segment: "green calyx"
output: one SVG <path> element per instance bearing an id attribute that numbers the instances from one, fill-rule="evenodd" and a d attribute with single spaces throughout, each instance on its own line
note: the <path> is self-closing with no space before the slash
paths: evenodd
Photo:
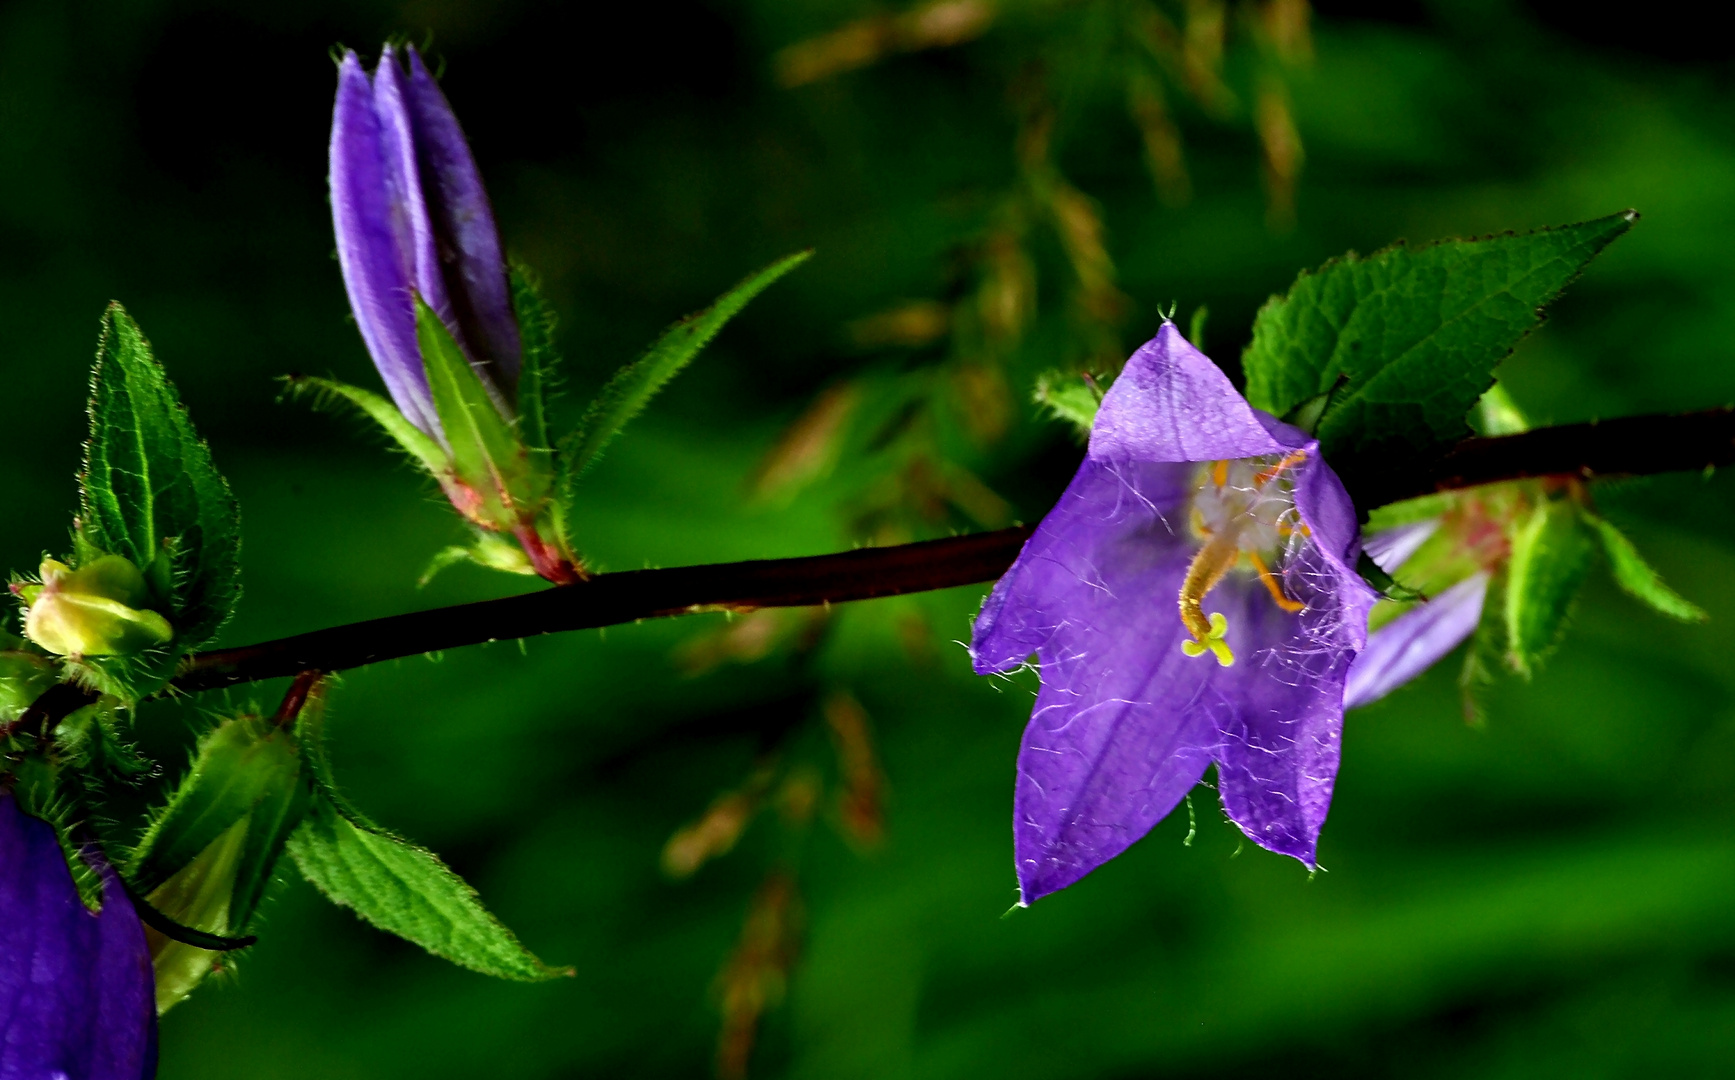
<path id="1" fill-rule="evenodd" d="M 302 773 L 300 749 L 291 733 L 264 719 L 249 715 L 223 722 L 204 739 L 194 763 L 167 806 L 144 835 L 127 869 L 130 884 L 152 909 L 177 924 L 210 935 L 231 936 L 243 934 L 290 836 L 306 815 L 311 791 Z M 148 933 L 155 969 L 159 1013 L 185 997 L 212 969 L 216 953 L 152 929 Z"/>
<path id="2" fill-rule="evenodd" d="M 79 657 L 126 656 L 165 645 L 174 638 L 174 629 L 163 615 L 147 606 L 154 599 L 144 574 L 130 560 L 118 555 L 101 555 L 74 569 L 57 560 L 45 559 L 40 568 L 41 584 L 17 586 L 15 590 L 28 607 L 24 628 L 28 639 L 52 654 Z"/>

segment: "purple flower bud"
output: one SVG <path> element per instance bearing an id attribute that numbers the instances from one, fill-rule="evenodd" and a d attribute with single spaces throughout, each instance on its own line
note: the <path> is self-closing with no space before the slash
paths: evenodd
<path id="1" fill-rule="evenodd" d="M 1042 685 L 1021 749 L 1015 795 L 1015 862 L 1024 904 L 1065 887 L 1124 850 L 1173 809 L 1214 762 L 1224 809 L 1252 841 L 1312 866 L 1338 765 L 1345 675 L 1364 640 L 1374 592 L 1354 570 L 1360 544 L 1354 506 L 1310 436 L 1249 406 L 1218 368 L 1168 324 L 1134 355 L 1102 401 L 1083 466 L 981 609 L 971 645 L 976 671 L 985 674 L 1017 668 L 1034 651 L 1040 660 Z"/>
<path id="2" fill-rule="evenodd" d="M 488 385 L 503 413 L 508 413 L 522 348 L 498 232 L 477 167 L 451 107 L 413 48 L 386 47 L 371 79 L 352 50 L 342 60 L 330 145 L 331 200 L 340 265 L 359 330 L 392 397 L 405 416 L 426 433 L 443 439 L 418 346 L 414 297 L 418 294 L 436 313 Z"/>
<path id="3" fill-rule="evenodd" d="M 148 1080 L 156 1072 L 156 1025 L 151 962 L 141 924 L 113 871 L 102 865 L 103 897 L 101 914 L 91 913 L 83 904 L 51 825 L 22 814 L 13 795 L 0 794 L 0 1078 L 76 1077 L 80 1080 Z"/>

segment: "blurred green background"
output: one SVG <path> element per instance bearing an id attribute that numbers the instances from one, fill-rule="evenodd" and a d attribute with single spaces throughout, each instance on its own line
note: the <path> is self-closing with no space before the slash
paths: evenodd
<path id="1" fill-rule="evenodd" d="M 358 422 L 279 400 L 275 375 L 299 370 L 373 384 L 338 278 L 323 188 L 335 42 L 371 51 L 390 34 L 427 43 L 488 178 L 508 247 L 542 271 L 558 311 L 576 400 L 658 331 L 773 256 L 812 245 L 815 261 L 755 304 L 616 446 L 591 479 L 581 544 L 606 569 L 792 555 L 1041 515 L 1078 460 L 1077 441 L 1028 402 L 1034 374 L 1137 344 L 1170 303 L 1211 306 L 1206 349 L 1233 372 L 1255 308 L 1297 272 L 1345 250 L 1574 221 L 1636 206 L 1645 219 L 1599 261 L 1501 371 L 1519 404 L 1549 423 L 1735 401 L 1735 45 L 1683 5 L 1653 4 L 1601 21 L 1569 4 L 1323 4 L 1301 44 L 1261 35 L 1258 5 L 1227 9 L 1222 98 L 1182 73 L 1156 121 L 1123 79 L 1131 0 L 952 7 L 969 32 L 948 48 L 854 0 L 694 0 L 613 6 L 447 0 L 276 4 L 15 0 L 0 7 L 0 350 L 5 424 L 0 563 L 23 570 L 64 543 L 98 314 L 115 297 L 139 318 L 236 488 L 244 512 L 246 593 L 230 644 L 528 587 L 462 566 L 417 591 L 425 560 L 460 533 L 438 496 Z M 287 868 L 254 950 L 163 1020 L 163 1077 L 696 1076 L 712 1070 L 729 984 L 716 976 L 733 953 L 768 995 L 749 1071 L 763 1077 L 1720 1076 L 1735 1053 L 1735 483 L 1695 474 L 1598 487 L 1598 501 L 1711 622 L 1667 625 L 1596 577 L 1563 650 L 1533 682 L 1497 684 L 1481 731 L 1463 723 L 1451 664 L 1350 720 L 1320 875 L 1246 846 L 1201 789 L 1191 846 L 1184 813 L 1075 888 L 1014 914 L 1008 796 L 1033 684 L 973 678 L 962 646 L 982 587 L 838 609 L 824 627 L 701 617 L 454 652 L 350 673 L 333 699 L 337 775 L 368 814 L 442 853 L 541 957 L 578 968 L 572 981 L 514 986 L 450 967 L 330 906 Z M 659 866 L 665 840 L 771 759 L 827 786 L 812 828 L 799 837 L 769 809 L 729 855 L 674 881 Z M 842 693 L 866 710 L 886 787 L 880 844 L 845 843 L 826 721 Z M 775 457 L 814 482 L 769 492 L 767 453 L 827 388 L 854 404 L 858 434 Z M 880 61 L 793 87 L 788 46 L 855 25 Z M 139 738 L 175 771 L 202 716 L 247 698 L 145 707 Z M 792 874 L 798 897 L 769 950 L 735 952 L 767 874 Z M 1031 313 L 1011 335 L 969 321 L 1010 280 Z M 1178 137 L 1187 185 L 1154 183 L 1144 158 L 1163 129 Z M 1028 177 L 1061 177 L 1088 202 L 1005 202 Z M 1198 0 L 1162 9 L 1185 34 L 1218 8 Z M 1282 158 L 1286 116 L 1306 156 Z"/>

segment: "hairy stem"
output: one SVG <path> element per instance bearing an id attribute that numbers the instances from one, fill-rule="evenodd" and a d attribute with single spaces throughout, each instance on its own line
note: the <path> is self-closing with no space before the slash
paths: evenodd
<path id="1" fill-rule="evenodd" d="M 821 556 L 612 573 L 531 594 L 371 620 L 247 646 L 198 654 L 189 659 L 173 687 L 188 693 L 309 671 L 330 672 L 460 646 L 706 611 L 820 605 L 989 582 L 1006 571 L 1031 533 L 1031 526 L 1021 526 L 989 533 Z M 1735 410 L 1726 408 L 1682 415 L 1655 415 L 1541 429 L 1503 437 L 1466 439 L 1437 461 L 1421 465 L 1403 482 L 1351 493 L 1367 508 L 1429 493 L 1506 480 L 1553 475 L 1588 477 L 1695 470 L 1735 463 Z"/>

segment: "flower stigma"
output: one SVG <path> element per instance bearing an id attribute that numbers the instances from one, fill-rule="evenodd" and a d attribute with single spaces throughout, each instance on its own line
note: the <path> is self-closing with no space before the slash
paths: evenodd
<path id="1" fill-rule="evenodd" d="M 1225 639 L 1228 628 L 1227 617 L 1220 612 L 1205 613 L 1202 604 L 1207 595 L 1231 570 L 1245 563 L 1255 572 L 1276 605 L 1286 612 L 1297 613 L 1306 605 L 1288 595 L 1275 568 L 1293 536 L 1309 533 L 1294 507 L 1292 470 L 1306 458 L 1303 450 L 1285 456 L 1215 461 L 1204 466 L 1192 507 L 1192 530 L 1203 542 L 1187 570 L 1180 589 L 1178 602 L 1180 619 L 1193 638 L 1180 643 L 1184 654 L 1194 658 L 1210 652 L 1222 667 L 1230 667 L 1236 658 Z"/>

